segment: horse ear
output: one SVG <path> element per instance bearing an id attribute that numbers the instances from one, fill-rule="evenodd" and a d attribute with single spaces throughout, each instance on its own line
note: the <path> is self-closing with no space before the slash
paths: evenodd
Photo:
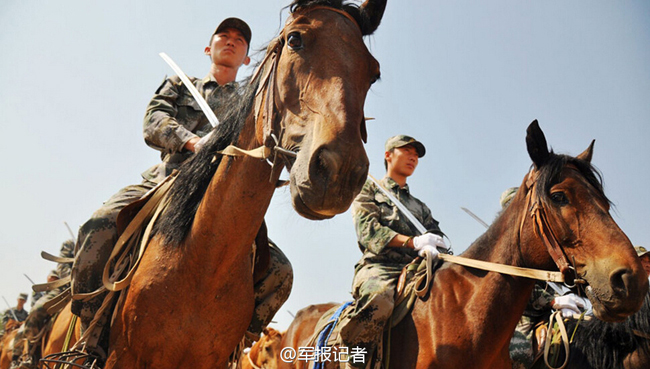
<path id="1" fill-rule="evenodd" d="M 583 152 L 577 156 L 577 158 L 585 161 L 591 163 L 592 158 L 593 154 L 593 149 L 595 141 L 596 140 L 592 140 L 592 141 L 588 148 Z"/>
<path id="2" fill-rule="evenodd" d="M 367 0 L 360 6 L 360 14 L 362 18 L 361 26 L 362 35 L 369 35 L 373 33 L 378 27 L 380 23 L 384 13 L 387 2 L 387 0 Z"/>
<path id="3" fill-rule="evenodd" d="M 545 137 L 543 132 L 540 128 L 537 120 L 535 120 L 527 127 L 527 134 L 526 138 L 527 148 L 530 157 L 537 168 L 540 168 L 548 159 L 550 155 Z"/>

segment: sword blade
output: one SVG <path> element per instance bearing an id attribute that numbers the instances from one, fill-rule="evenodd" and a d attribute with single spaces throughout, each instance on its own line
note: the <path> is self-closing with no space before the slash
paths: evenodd
<path id="1" fill-rule="evenodd" d="M 460 208 L 464 211 L 474 219 L 481 224 L 486 228 L 489 228 L 489 225 L 476 215 L 468 209 L 463 207 Z"/>
<path id="2" fill-rule="evenodd" d="M 210 123 L 215 128 L 219 123 L 218 119 L 203 97 L 198 91 L 185 74 L 175 62 L 166 54 L 166 53 L 162 52 L 158 54 L 174 71 L 178 76 L 186 87 L 190 92 L 197 102 Z"/>

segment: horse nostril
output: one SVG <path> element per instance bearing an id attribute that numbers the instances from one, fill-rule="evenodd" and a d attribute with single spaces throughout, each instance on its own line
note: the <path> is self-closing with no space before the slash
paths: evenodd
<path id="1" fill-rule="evenodd" d="M 618 295 L 626 298 L 629 294 L 629 285 L 631 280 L 632 272 L 629 268 L 620 268 L 613 271 L 610 275 L 610 282 L 612 290 Z"/>

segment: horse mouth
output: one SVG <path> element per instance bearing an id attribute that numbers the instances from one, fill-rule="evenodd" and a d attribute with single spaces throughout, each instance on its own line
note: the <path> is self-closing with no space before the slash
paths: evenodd
<path id="1" fill-rule="evenodd" d="M 313 220 L 323 220 L 332 218 L 334 215 L 323 214 L 313 210 L 306 204 L 301 195 L 299 190 L 295 190 L 295 195 L 292 196 L 292 202 L 295 210 L 302 216 L 308 219 Z"/>
<path id="2" fill-rule="evenodd" d="M 599 319 L 607 322 L 611 322 L 615 323 L 624 321 L 629 315 L 627 312 L 620 312 L 614 311 L 609 305 L 609 304 L 599 297 L 595 290 L 589 285 L 585 288 L 585 292 L 590 302 L 592 303 L 594 316 Z"/>

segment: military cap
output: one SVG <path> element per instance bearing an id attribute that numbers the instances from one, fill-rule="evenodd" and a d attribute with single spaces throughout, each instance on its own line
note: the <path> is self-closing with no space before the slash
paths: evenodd
<path id="1" fill-rule="evenodd" d="M 649 253 L 649 251 L 645 248 L 642 246 L 636 246 L 634 247 L 637 253 L 638 257 L 641 257 Z"/>
<path id="2" fill-rule="evenodd" d="M 423 157 L 426 152 L 425 146 L 420 142 L 416 140 L 412 137 L 405 135 L 397 135 L 392 137 L 391 137 L 386 141 L 385 146 L 385 151 L 389 151 L 393 149 L 409 145 L 414 146 L 418 154 L 418 157 Z"/>
<path id="3" fill-rule="evenodd" d="M 25 293 L 21 293 L 18 295 L 18 299 L 21 299 L 26 301 L 28 297 L 29 296 Z"/>
<path id="4" fill-rule="evenodd" d="M 500 200 L 500 204 L 502 208 L 505 208 L 515 196 L 518 189 L 518 187 L 511 187 L 504 191 L 501 195 Z"/>
<path id="5" fill-rule="evenodd" d="M 250 47 L 250 43 L 252 35 L 252 32 L 250 28 L 247 23 L 240 19 L 235 17 L 227 18 L 220 23 L 213 34 L 214 35 L 224 31 L 229 28 L 235 29 L 240 31 L 244 37 L 248 47 Z"/>

